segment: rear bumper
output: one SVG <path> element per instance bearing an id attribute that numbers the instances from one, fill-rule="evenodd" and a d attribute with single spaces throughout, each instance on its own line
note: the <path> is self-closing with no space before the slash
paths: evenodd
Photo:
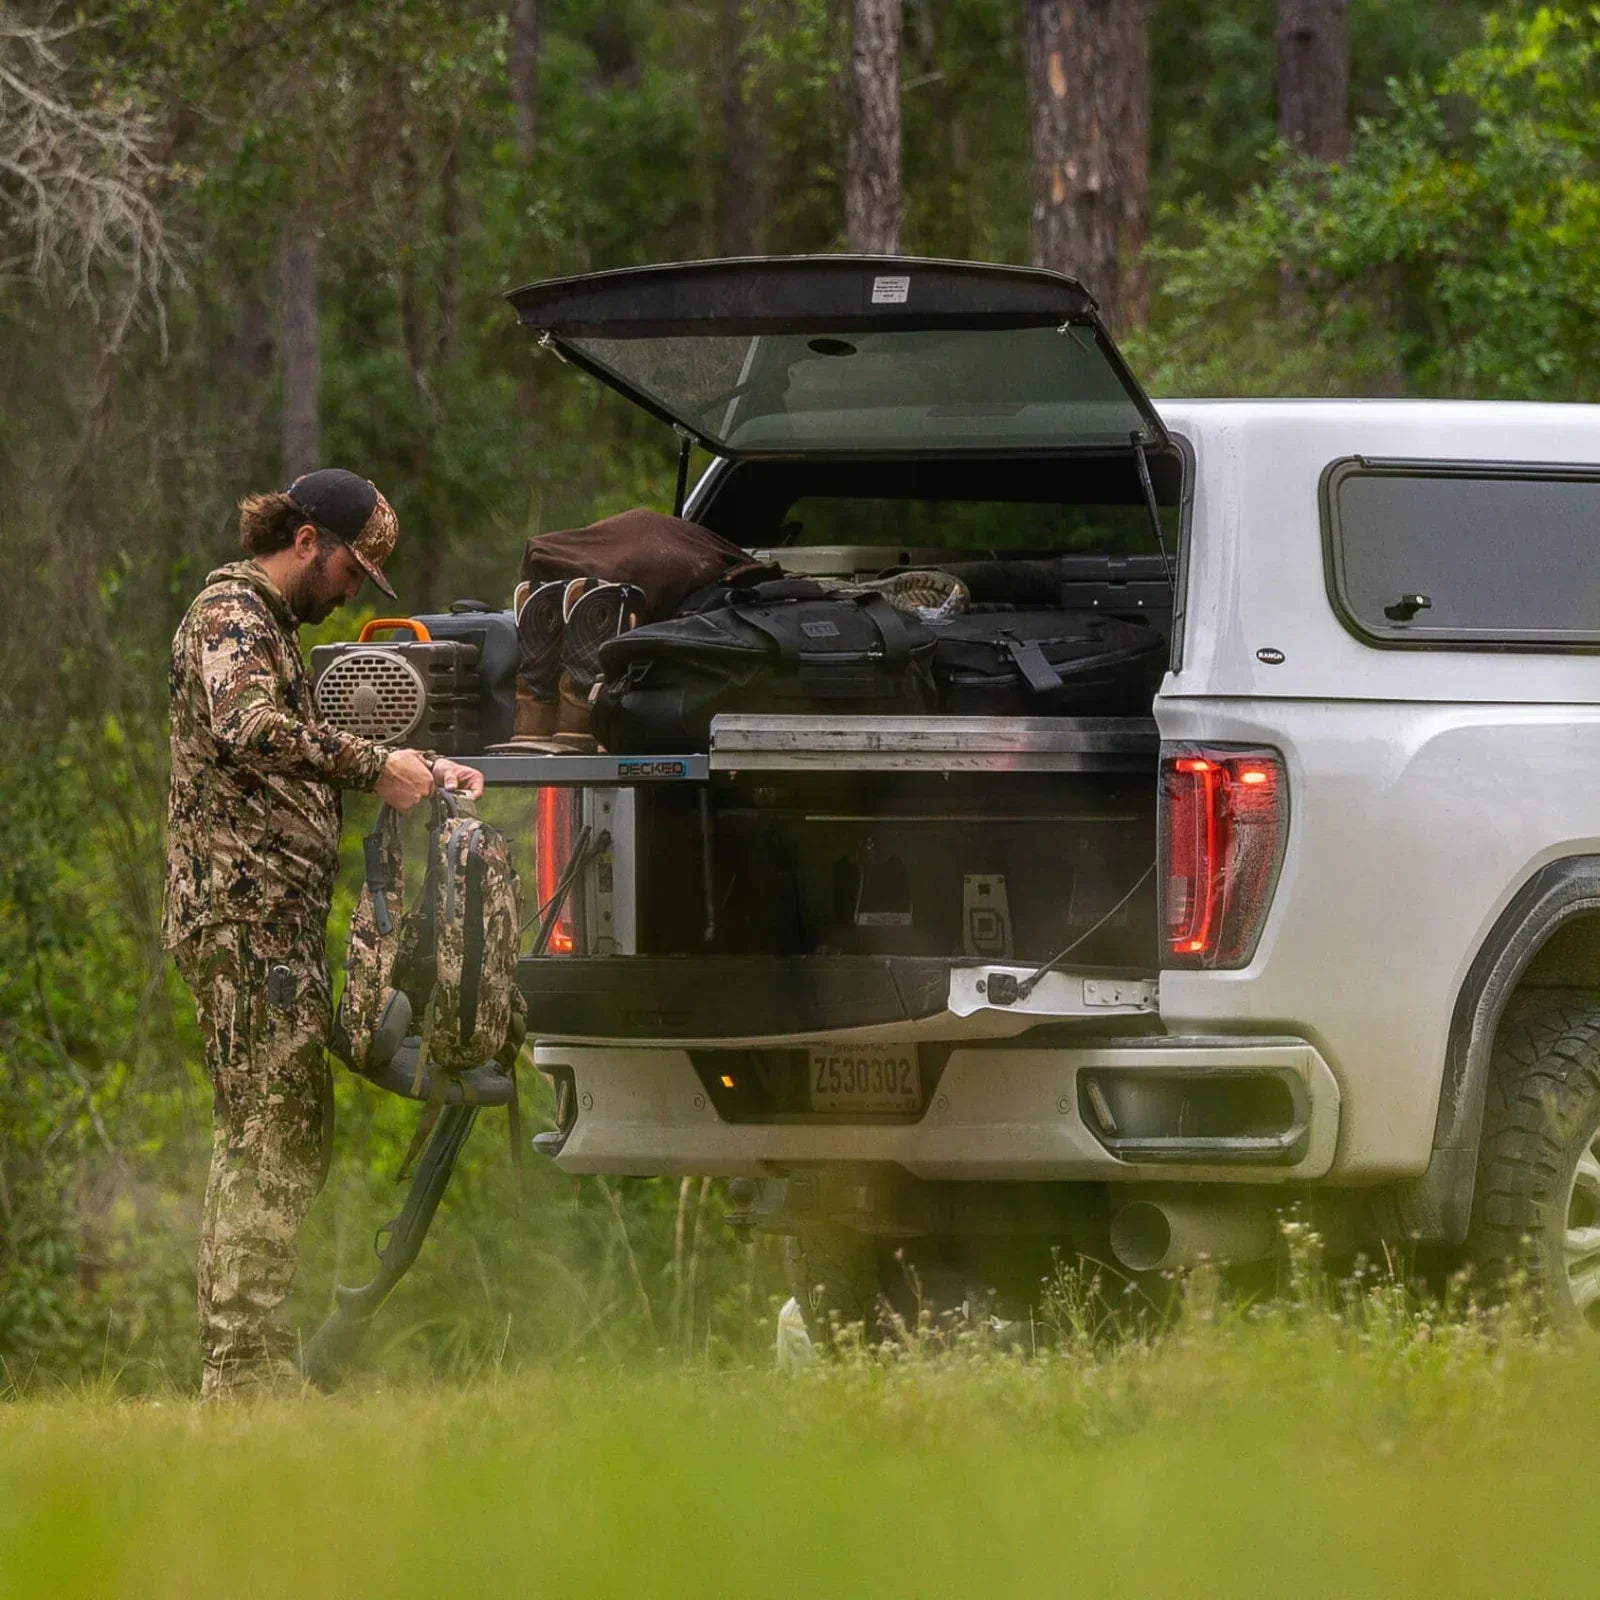
<path id="1" fill-rule="evenodd" d="M 953 1048 L 923 1114 L 915 1120 L 870 1122 L 803 1118 L 734 1122 L 719 1115 L 687 1049 L 539 1044 L 534 1053 L 540 1070 L 562 1081 L 568 1121 L 553 1158 L 569 1173 L 767 1175 L 813 1163 L 887 1164 L 928 1180 L 1129 1180 L 1302 1183 L 1326 1175 L 1333 1163 L 1341 1111 L 1337 1082 L 1314 1046 L 1296 1039 L 1147 1038 L 1070 1047 L 1005 1047 L 980 1042 Z M 1280 1080 L 1293 1088 L 1293 1136 L 1259 1139 L 1193 1137 L 1128 1141 L 1097 1127 L 1085 1091 L 1087 1077 L 1119 1092 L 1116 1074 L 1128 1082 L 1203 1083 L 1238 1077 Z"/>

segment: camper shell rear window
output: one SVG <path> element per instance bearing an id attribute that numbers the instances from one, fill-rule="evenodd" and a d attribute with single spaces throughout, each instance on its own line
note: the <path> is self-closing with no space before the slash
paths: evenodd
<path id="1" fill-rule="evenodd" d="M 1600 468 L 1589 465 L 1459 462 L 1349 458 L 1333 463 L 1322 476 L 1322 513 L 1329 597 L 1347 627 L 1369 643 L 1387 647 L 1545 650 L 1600 647 Z"/>
<path id="2" fill-rule="evenodd" d="M 1126 449 L 1102 456 L 1021 458 L 1000 462 L 971 458 L 729 462 L 707 482 L 689 514 L 746 548 L 872 545 L 1026 554 L 1097 552 L 1109 555 L 1155 554 L 1157 549 L 1132 450 Z M 1170 550 L 1176 555 L 1182 542 L 1187 469 L 1185 457 L 1176 446 L 1147 459 Z"/>

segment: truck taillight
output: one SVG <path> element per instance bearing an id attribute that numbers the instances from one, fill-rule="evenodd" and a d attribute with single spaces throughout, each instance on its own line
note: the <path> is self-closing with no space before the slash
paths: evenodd
<path id="1" fill-rule="evenodd" d="M 1162 750 L 1160 803 L 1161 899 L 1167 965 L 1230 969 L 1246 965 L 1253 954 L 1272 899 L 1282 857 L 1288 814 L 1287 784 L 1282 756 L 1273 750 L 1164 745 Z"/>
<path id="2" fill-rule="evenodd" d="M 541 787 L 536 791 L 535 820 L 535 854 L 536 882 L 541 923 L 554 903 L 572 851 L 580 791 L 571 788 Z M 560 909 L 542 953 L 548 955 L 570 955 L 574 953 L 575 943 L 570 891 Z"/>

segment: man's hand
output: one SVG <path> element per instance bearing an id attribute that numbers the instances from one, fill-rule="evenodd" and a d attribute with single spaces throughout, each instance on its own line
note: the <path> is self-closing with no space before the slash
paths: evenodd
<path id="1" fill-rule="evenodd" d="M 434 764 L 433 773 L 437 783 L 442 789 L 460 792 L 475 800 L 481 797 L 484 789 L 484 779 L 480 770 L 440 757 Z"/>
<path id="2" fill-rule="evenodd" d="M 403 815 L 432 793 L 434 788 L 434 774 L 418 751 L 397 750 L 390 754 L 374 788 L 377 798 Z"/>

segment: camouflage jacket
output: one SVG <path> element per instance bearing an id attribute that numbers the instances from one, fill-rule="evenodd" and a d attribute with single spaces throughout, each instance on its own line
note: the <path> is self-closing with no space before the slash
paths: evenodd
<path id="1" fill-rule="evenodd" d="M 311 720 L 311 692 L 298 641 L 298 623 L 284 598 L 259 566 L 244 560 L 213 571 L 172 639 L 169 676 L 171 769 L 163 943 L 170 948 L 209 923 L 325 923 L 330 909 L 342 822 L 340 786 L 372 789 L 390 752 L 387 747 Z"/>

